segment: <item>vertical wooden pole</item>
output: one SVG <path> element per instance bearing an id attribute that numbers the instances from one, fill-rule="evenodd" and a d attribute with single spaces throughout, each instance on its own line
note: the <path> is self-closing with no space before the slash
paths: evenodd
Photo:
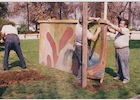
<path id="1" fill-rule="evenodd" d="M 104 19 L 107 19 L 107 2 L 104 2 Z"/>
<path id="2" fill-rule="evenodd" d="M 84 89 L 87 85 L 87 23 L 88 9 L 88 3 L 87 2 L 83 2 L 83 31 L 82 29 L 83 34 L 83 38 L 82 51 L 83 49 L 82 56 L 82 86 Z"/>

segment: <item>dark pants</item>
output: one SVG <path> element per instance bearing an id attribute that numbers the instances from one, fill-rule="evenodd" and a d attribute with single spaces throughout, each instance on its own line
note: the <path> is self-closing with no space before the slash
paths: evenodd
<path id="1" fill-rule="evenodd" d="M 82 80 L 82 46 L 76 46 L 75 49 L 75 53 L 77 57 L 78 61 L 78 71 L 77 80 L 76 81 L 80 83 Z M 88 46 L 88 48 L 87 51 L 88 49 L 87 54 L 87 64 L 88 66 L 89 57 L 91 52 L 89 48 Z"/>
<path id="2" fill-rule="evenodd" d="M 27 68 L 26 67 L 25 61 L 20 47 L 20 41 L 18 36 L 14 34 L 8 34 L 7 36 L 6 34 L 5 43 L 5 48 L 4 61 L 3 66 L 5 70 L 8 70 L 8 65 L 9 67 L 8 61 L 10 50 L 14 50 L 19 58 L 21 63 L 21 67 L 23 68 Z"/>

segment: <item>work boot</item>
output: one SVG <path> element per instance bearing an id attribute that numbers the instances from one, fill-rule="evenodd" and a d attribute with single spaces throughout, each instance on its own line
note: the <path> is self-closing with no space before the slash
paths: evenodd
<path id="1" fill-rule="evenodd" d="M 125 84 L 129 82 L 129 80 L 125 79 L 124 79 L 122 83 Z"/>

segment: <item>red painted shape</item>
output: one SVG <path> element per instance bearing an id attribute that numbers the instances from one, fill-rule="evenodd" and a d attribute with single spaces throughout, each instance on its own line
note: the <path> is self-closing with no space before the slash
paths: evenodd
<path id="1" fill-rule="evenodd" d="M 56 50 L 56 44 L 54 40 L 50 34 L 48 31 L 46 36 L 53 50 L 53 54 L 54 66 L 56 63 L 58 58 Z"/>
<path id="2" fill-rule="evenodd" d="M 51 63 L 51 59 L 49 55 L 47 57 L 47 64 L 50 68 L 52 66 Z"/>
<path id="3" fill-rule="evenodd" d="M 73 33 L 73 29 L 69 27 L 68 26 L 61 38 L 59 42 L 59 51 L 67 44 L 68 40 L 72 37 Z"/>

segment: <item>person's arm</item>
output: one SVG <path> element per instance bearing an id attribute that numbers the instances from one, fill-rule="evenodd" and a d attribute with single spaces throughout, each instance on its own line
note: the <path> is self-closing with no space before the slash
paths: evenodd
<path id="1" fill-rule="evenodd" d="M 108 28 L 109 32 L 112 33 L 116 34 L 116 32 L 113 28 L 109 27 Z"/>
<path id="2" fill-rule="evenodd" d="M 5 34 L 1 32 L 0 35 L 0 42 L 3 43 L 4 43 Z"/>
<path id="3" fill-rule="evenodd" d="M 89 17 L 88 19 L 88 23 L 95 21 L 97 21 L 97 23 L 100 19 L 100 17 L 96 18 L 94 17 Z"/>
<path id="4" fill-rule="evenodd" d="M 6 30 L 8 29 L 4 26 L 3 26 L 1 31 L 0 36 L 1 37 L 0 42 L 3 43 L 5 38 L 5 30 Z"/>
<path id="5" fill-rule="evenodd" d="M 100 17 L 94 18 L 96 17 L 89 17 L 88 20 L 90 21 L 94 20 L 99 21 L 100 19 Z"/>
<path id="6" fill-rule="evenodd" d="M 126 34 L 130 33 L 128 28 L 121 28 L 121 34 Z"/>
<path id="7" fill-rule="evenodd" d="M 101 31 L 101 27 L 98 27 L 96 33 L 89 39 L 94 42 L 97 40 L 98 36 Z"/>
<path id="8" fill-rule="evenodd" d="M 115 30 L 119 32 L 121 32 L 121 31 L 120 27 L 117 26 L 113 24 L 108 20 L 106 20 L 106 23 L 109 25 Z"/>
<path id="9" fill-rule="evenodd" d="M 0 35 L 1 38 L 4 38 L 5 37 L 5 33 L 1 32 Z"/>
<path id="10" fill-rule="evenodd" d="M 2 39 L 3 38 L 5 37 L 5 32 L 6 34 L 7 27 L 4 25 L 1 30 L 1 35 L 0 33 Z"/>

